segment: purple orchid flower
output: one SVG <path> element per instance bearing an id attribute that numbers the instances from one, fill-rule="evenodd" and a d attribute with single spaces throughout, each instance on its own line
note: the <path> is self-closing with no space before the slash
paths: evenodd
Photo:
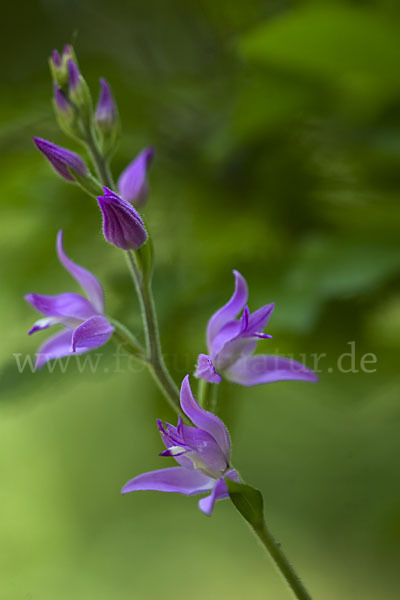
<path id="1" fill-rule="evenodd" d="M 66 255 L 63 249 L 62 238 L 62 231 L 59 231 L 57 238 L 57 254 L 62 265 L 75 279 L 86 293 L 87 298 L 75 293 L 65 293 L 51 296 L 47 295 L 28 294 L 24 297 L 30 304 L 45 316 L 35 323 L 29 334 L 48 328 L 54 325 L 62 325 L 64 329 L 50 338 L 41 345 L 37 353 L 36 367 L 40 368 L 51 359 L 64 357 L 75 353 L 80 354 L 101 346 L 106 343 L 113 333 L 114 329 L 104 315 L 104 297 L 101 285 L 95 276 L 87 270 L 71 261 Z"/>
<path id="2" fill-rule="evenodd" d="M 209 355 L 199 354 L 195 376 L 211 383 L 221 383 L 223 374 L 230 381 L 246 386 L 250 386 L 282 380 L 301 380 L 313 382 L 318 380 L 317 375 L 302 364 L 294 360 L 274 355 L 253 355 L 259 339 L 273 337 L 263 333 L 274 308 L 274 303 L 263 306 L 252 314 L 246 305 L 248 294 L 248 286 L 242 275 L 238 271 L 233 271 L 235 278 L 235 291 L 229 302 L 216 312 L 209 321 L 207 328 L 207 342 Z M 243 308 L 241 319 L 236 318 Z"/>
<path id="3" fill-rule="evenodd" d="M 201 408 L 195 399 L 190 387 L 188 374 L 182 382 L 180 397 L 181 406 L 183 411 L 196 427 L 185 426 L 179 416 L 177 427 L 157 420 L 161 437 L 167 449 L 159 455 L 164 456 L 172 456 L 180 466 L 163 469 L 142 474 L 127 482 L 122 490 L 122 494 L 134 491 L 145 490 L 151 490 L 180 493 L 186 495 L 192 495 L 211 492 L 208 496 L 200 499 L 199 507 L 208 517 L 212 513 L 215 501 L 228 497 L 228 492 L 225 477 L 240 482 L 237 471 L 230 467 L 230 455 L 231 451 L 229 434 L 223 422 L 213 414 Z"/>
<path id="4" fill-rule="evenodd" d="M 109 131 L 113 126 L 117 117 L 117 111 L 115 102 L 109 85 L 105 79 L 101 77 L 100 82 L 100 94 L 95 113 L 95 117 L 96 123 L 101 130 Z"/>
<path id="5" fill-rule="evenodd" d="M 143 221 L 138 213 L 130 203 L 120 197 L 108 188 L 104 187 L 104 195 L 98 197 L 99 205 L 103 215 L 103 232 L 107 241 L 124 250 L 137 249 L 144 244 L 148 236 Z"/>
<path id="6" fill-rule="evenodd" d="M 147 169 L 149 168 L 154 156 L 154 148 L 146 148 L 129 164 L 119 177 L 118 184 L 118 190 L 122 197 L 136 206 L 143 206 L 147 199 L 148 193 Z"/>
<path id="7" fill-rule="evenodd" d="M 35 137 L 32 139 L 37 147 L 48 160 L 59 175 L 61 175 L 66 181 L 75 182 L 74 171 L 78 175 L 85 177 L 88 175 L 88 170 L 83 160 L 77 154 L 73 152 L 58 146 L 46 140 Z"/>

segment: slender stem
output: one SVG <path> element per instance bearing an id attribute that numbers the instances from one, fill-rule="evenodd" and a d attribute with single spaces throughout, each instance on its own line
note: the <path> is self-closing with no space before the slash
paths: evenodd
<path id="1" fill-rule="evenodd" d="M 312 600 L 310 595 L 303 584 L 283 552 L 279 544 L 268 529 L 264 519 L 257 525 L 251 524 L 250 527 L 261 542 L 273 560 L 276 567 L 297 599 L 300 600 Z"/>
<path id="2" fill-rule="evenodd" d="M 147 352 L 147 360 L 149 368 L 156 382 L 171 406 L 175 411 L 186 422 L 188 422 L 180 407 L 180 400 L 179 391 L 168 371 L 163 358 L 160 342 L 157 317 L 150 282 L 142 278 L 136 259 L 134 252 L 127 250 L 126 255 L 128 264 L 136 289 L 140 304 L 143 320 Z"/>
<path id="3" fill-rule="evenodd" d="M 157 384 L 170 405 L 177 414 L 181 416 L 185 423 L 189 422 L 180 407 L 180 398 L 179 391 L 165 364 L 161 349 L 157 317 L 151 287 L 151 281 L 143 279 L 134 252 L 127 250 L 126 255 L 128 264 L 135 286 L 139 300 L 142 313 L 147 352 L 146 363 Z M 86 126 L 85 131 L 85 142 L 89 149 L 98 174 L 102 182 L 111 189 L 115 187 L 107 159 L 101 154 L 91 126 Z"/>

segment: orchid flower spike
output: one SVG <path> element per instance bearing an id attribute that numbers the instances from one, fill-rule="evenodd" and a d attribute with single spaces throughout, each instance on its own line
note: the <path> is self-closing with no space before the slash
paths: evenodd
<path id="1" fill-rule="evenodd" d="M 251 314 L 246 304 L 248 295 L 248 286 L 242 275 L 237 271 L 233 271 L 235 278 L 235 291 L 230 300 L 212 316 L 208 323 L 207 330 L 207 342 L 209 355 L 199 354 L 195 376 L 211 383 L 220 383 L 223 376 L 230 381 L 246 386 L 250 386 L 282 380 L 301 380 L 313 382 L 318 380 L 315 373 L 300 363 L 294 360 L 274 355 L 253 355 L 259 339 L 273 337 L 263 333 L 274 308 L 274 304 L 268 304 Z M 243 308 L 242 317 L 236 318 Z"/>
<path id="2" fill-rule="evenodd" d="M 48 160 L 59 175 L 61 175 L 66 181 L 75 182 L 74 174 L 81 177 L 88 177 L 88 170 L 83 160 L 78 155 L 73 152 L 58 146 L 46 140 L 35 137 L 32 139 L 37 147 Z"/>
<path id="3" fill-rule="evenodd" d="M 104 315 L 104 297 L 101 285 L 95 276 L 87 270 L 71 261 L 66 255 L 63 249 L 62 238 L 62 231 L 59 231 L 57 238 L 57 249 L 58 257 L 62 265 L 74 278 L 86 293 L 87 298 L 77 293 L 65 293 L 51 296 L 47 295 L 28 294 L 24 297 L 35 309 L 45 316 L 36 321 L 29 334 L 48 328 L 54 325 L 62 325 L 63 330 L 51 337 L 39 347 L 36 357 L 36 368 L 40 368 L 51 359 L 64 357 L 69 355 L 85 353 L 106 343 L 112 335 L 114 329 Z"/>
<path id="4" fill-rule="evenodd" d="M 104 195 L 97 198 L 103 217 L 103 232 L 107 241 L 124 250 L 137 249 L 144 244 L 148 236 L 143 221 L 138 213 L 129 202 L 121 198 L 115 193 L 108 188 L 104 187 Z"/>
<path id="5" fill-rule="evenodd" d="M 146 148 L 129 164 L 119 177 L 118 184 L 118 190 L 121 196 L 126 200 L 136 206 L 143 206 L 146 202 L 149 190 L 148 188 L 147 171 L 154 157 L 154 148 Z"/>
<path id="6" fill-rule="evenodd" d="M 186 495 L 191 495 L 212 492 L 207 496 L 199 500 L 199 509 L 208 516 L 212 513 L 215 501 L 228 497 L 228 492 L 225 477 L 239 482 L 238 474 L 230 465 L 230 455 L 231 451 L 229 434 L 225 425 L 218 417 L 200 407 L 192 394 L 188 374 L 183 380 L 180 393 L 180 401 L 182 410 L 196 427 L 185 426 L 179 416 L 177 427 L 158 421 L 158 426 L 162 440 L 167 449 L 159 455 L 174 458 L 180 466 L 145 473 L 136 477 L 125 484 L 122 490 L 122 494 L 140 490 L 151 490 L 180 493 Z"/>

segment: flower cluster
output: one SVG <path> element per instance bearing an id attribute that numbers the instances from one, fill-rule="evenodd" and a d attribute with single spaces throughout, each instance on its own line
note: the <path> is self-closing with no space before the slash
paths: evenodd
<path id="1" fill-rule="evenodd" d="M 34 143 L 58 174 L 66 181 L 78 184 L 90 195 L 95 197 L 102 213 L 104 238 L 110 243 L 126 252 L 143 311 L 146 348 L 140 357 L 151 369 L 165 395 L 180 415 L 176 426 L 158 421 L 161 438 L 166 447 L 160 456 L 173 458 L 180 465 L 138 475 L 123 487 L 122 493 L 143 490 L 155 490 L 189 495 L 209 493 L 199 501 L 200 510 L 211 516 L 215 502 L 228 496 L 228 485 L 241 480 L 231 463 L 231 443 L 227 428 L 219 418 L 194 399 L 187 374 L 182 383 L 180 395 L 165 366 L 159 342 L 150 284 L 152 246 L 148 243 L 149 233 L 139 212 L 143 208 L 149 193 L 147 173 L 154 156 L 153 148 L 143 149 L 122 172 L 115 187 L 109 168 L 109 157 L 115 149 L 119 130 L 118 110 L 110 87 L 105 79 L 101 78 L 99 99 L 94 112 L 89 89 L 81 73 L 72 47 L 67 45 L 61 55 L 55 49 L 50 59 L 50 66 L 53 78 L 53 103 L 59 123 L 66 133 L 86 146 L 94 174 L 79 154 L 36 136 Z M 247 305 L 248 287 L 245 278 L 235 270 L 235 289 L 232 298 L 210 318 L 207 327 L 208 354 L 199 354 L 195 375 L 207 384 L 220 384 L 224 378 L 238 384 L 249 386 L 283 380 L 317 381 L 316 375 L 297 361 L 272 355 L 254 354 L 258 341 L 272 337 L 264 332 L 274 308 L 274 304 L 268 304 L 251 313 Z M 121 325 L 105 316 L 103 288 L 94 275 L 71 260 L 64 252 L 61 230 L 57 238 L 57 252 L 60 262 L 81 287 L 86 295 L 70 292 L 54 295 L 27 294 L 26 299 L 42 316 L 33 326 L 29 334 L 56 326 L 62 329 L 39 346 L 36 362 L 38 369 L 50 360 L 89 351 L 105 344 Z M 136 338 L 128 331 L 130 341 Z"/>

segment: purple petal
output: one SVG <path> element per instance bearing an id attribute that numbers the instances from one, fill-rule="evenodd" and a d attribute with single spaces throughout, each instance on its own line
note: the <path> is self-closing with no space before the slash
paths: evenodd
<path id="1" fill-rule="evenodd" d="M 104 78 L 100 78 L 100 85 L 101 87 L 100 92 L 100 96 L 97 105 L 95 115 L 96 122 L 102 125 L 111 126 L 114 122 L 116 118 L 116 107 L 111 91 L 110 86 Z"/>
<path id="2" fill-rule="evenodd" d="M 182 409 L 192 422 L 198 427 L 209 433 L 215 440 L 221 449 L 228 463 L 230 459 L 230 441 L 229 434 L 223 422 L 217 417 L 211 413 L 201 408 L 195 399 L 190 388 L 189 374 L 183 380 L 180 393 L 180 401 Z"/>
<path id="3" fill-rule="evenodd" d="M 194 467 L 206 472 L 211 476 L 218 478 L 229 466 L 227 458 L 216 441 L 213 436 L 206 431 L 202 429 L 194 427 L 190 427 L 182 424 L 181 428 L 183 441 L 186 447 L 192 449 L 192 454 L 186 454 L 192 460 Z"/>
<path id="4" fill-rule="evenodd" d="M 80 295 L 75 293 L 64 293 L 57 295 L 47 295 L 29 294 L 24 297 L 34 308 L 46 316 L 51 317 L 56 317 L 62 319 L 85 320 L 96 314 L 93 306 L 87 299 Z"/>
<path id="5" fill-rule="evenodd" d="M 75 181 L 73 175 L 73 171 L 76 171 L 80 176 L 87 176 L 87 169 L 85 164 L 81 158 L 75 153 L 65 149 L 43 139 L 35 137 L 33 139 L 36 146 L 44 155 L 49 161 L 53 167 L 62 177 L 68 181 Z"/>
<path id="6" fill-rule="evenodd" d="M 246 281 L 238 271 L 233 271 L 235 278 L 235 290 L 233 295 L 229 301 L 210 318 L 207 328 L 207 342 L 209 350 L 211 351 L 212 344 L 214 339 L 223 326 L 234 319 L 240 312 L 247 301 L 248 293 L 248 289 Z"/>
<path id="7" fill-rule="evenodd" d="M 63 247 L 63 232 L 59 230 L 57 238 L 57 253 L 60 261 L 64 267 L 75 279 L 86 293 L 96 311 L 102 314 L 104 313 L 104 298 L 102 286 L 94 275 L 84 268 L 78 265 L 68 258 L 65 253 Z"/>
<path id="8" fill-rule="evenodd" d="M 211 516 L 214 506 L 215 502 L 218 500 L 223 499 L 229 496 L 226 483 L 223 478 L 219 478 L 215 483 L 212 493 L 208 496 L 200 499 L 198 504 L 201 511 L 208 516 Z"/>
<path id="9" fill-rule="evenodd" d="M 134 159 L 122 173 L 118 181 L 118 189 L 120 194 L 126 201 L 134 203 L 137 207 L 143 205 L 147 198 L 148 192 L 148 185 L 146 176 L 147 170 L 150 165 L 154 155 L 154 151 L 153 148 L 146 148 Z"/>
<path id="10" fill-rule="evenodd" d="M 259 335 L 265 328 L 268 323 L 275 306 L 274 303 L 271 303 L 262 307 L 253 313 L 249 314 L 247 328 L 249 332 L 257 333 Z M 267 337 L 272 337 L 271 335 Z"/>
<path id="11" fill-rule="evenodd" d="M 312 382 L 319 381 L 315 373 L 297 361 L 290 359 L 273 355 L 256 355 L 242 357 L 225 372 L 226 377 L 230 380 L 241 385 L 250 386 L 284 380 L 302 380 Z"/>
<path id="12" fill-rule="evenodd" d="M 107 241 L 124 250 L 133 249 L 138 249 L 147 239 L 147 234 L 141 217 L 131 204 L 107 188 L 104 186 L 104 196 L 97 197 L 103 216 L 103 229 L 104 235 Z"/>
<path id="13" fill-rule="evenodd" d="M 220 383 L 222 380 L 222 376 L 218 373 L 216 371 L 210 357 L 204 354 L 199 354 L 196 368 L 195 377 L 204 379 L 206 381 L 212 383 Z"/>
<path id="14" fill-rule="evenodd" d="M 40 369 L 47 361 L 57 358 L 61 358 L 72 354 L 72 350 L 71 346 L 72 340 L 72 330 L 65 330 L 47 339 L 39 348 L 36 355 L 36 368 Z"/>
<path id="15" fill-rule="evenodd" d="M 105 344 L 109 339 L 113 333 L 114 329 L 104 316 L 96 315 L 86 320 L 85 322 L 80 325 L 73 331 L 72 340 L 72 350 L 75 352 L 80 349 L 92 349 L 97 348 Z"/>
<path id="16" fill-rule="evenodd" d="M 198 471 L 187 469 L 183 467 L 172 467 L 142 474 L 134 478 L 124 485 L 121 492 L 123 494 L 134 491 L 150 490 L 180 493 L 186 495 L 198 494 L 211 489 L 214 485 L 214 480 Z"/>
<path id="17" fill-rule="evenodd" d="M 181 434 L 177 432 L 181 423 L 181 419 L 179 419 L 177 428 L 167 423 L 163 424 L 160 420 L 157 420 L 158 429 L 163 442 L 167 448 L 177 445 L 183 444 L 183 440 Z M 194 469 L 193 462 L 187 456 L 183 455 L 178 456 L 174 456 L 175 461 L 185 468 L 193 470 Z"/>

